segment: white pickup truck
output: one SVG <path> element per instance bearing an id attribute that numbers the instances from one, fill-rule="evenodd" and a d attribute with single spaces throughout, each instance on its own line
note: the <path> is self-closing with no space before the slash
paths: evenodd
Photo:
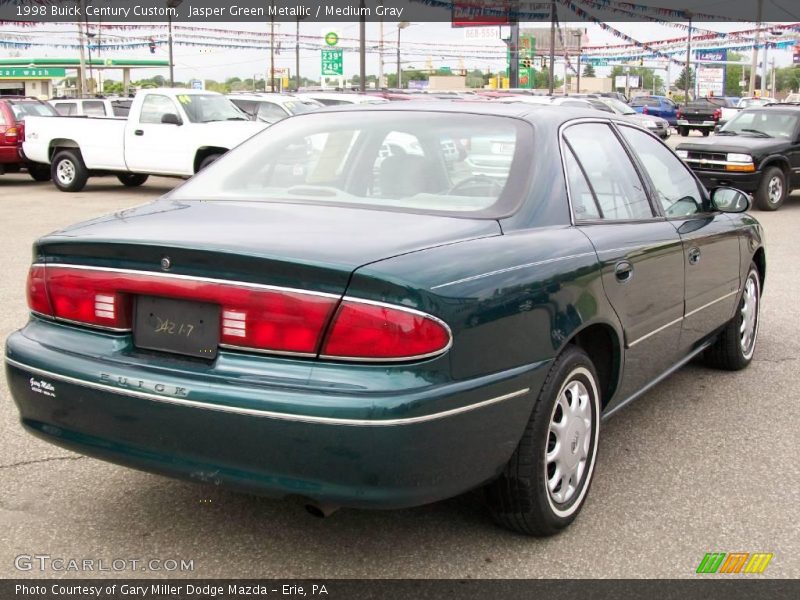
<path id="1" fill-rule="evenodd" d="M 23 151 L 29 161 L 51 164 L 51 179 L 61 191 L 76 192 L 82 190 L 91 175 L 116 175 L 122 184 L 131 187 L 143 184 L 150 174 L 166 176 L 188 177 L 205 167 L 229 150 L 264 129 L 268 124 L 251 121 L 223 95 L 199 90 L 155 88 L 139 91 L 133 101 L 128 118 L 47 117 L 27 119 Z"/>

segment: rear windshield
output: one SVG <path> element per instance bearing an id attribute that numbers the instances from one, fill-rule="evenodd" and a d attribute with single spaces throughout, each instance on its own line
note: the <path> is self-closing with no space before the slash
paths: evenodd
<path id="1" fill-rule="evenodd" d="M 173 192 L 170 197 L 178 199 L 243 200 L 366 206 L 373 208 L 468 215 L 472 217 L 494 218 L 516 207 L 527 184 L 533 153 L 532 127 L 524 121 L 498 116 L 400 111 L 349 111 L 337 113 L 313 113 L 287 119 L 274 125 L 231 152 Z"/>
<path id="2" fill-rule="evenodd" d="M 17 120 L 23 120 L 28 116 L 54 116 L 57 114 L 50 105 L 33 100 L 28 101 L 24 100 L 18 100 L 9 102 L 11 108 Z"/>

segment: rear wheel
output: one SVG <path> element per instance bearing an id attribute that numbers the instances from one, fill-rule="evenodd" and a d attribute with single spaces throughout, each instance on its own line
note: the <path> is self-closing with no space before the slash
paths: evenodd
<path id="1" fill-rule="evenodd" d="M 590 485 L 595 464 L 599 432 L 600 402 L 598 381 L 594 366 L 585 352 L 574 346 L 569 346 L 554 362 L 537 400 L 521 441 L 501 476 L 486 487 L 486 497 L 489 508 L 496 521 L 503 526 L 524 534 L 540 536 L 553 535 L 570 524 L 576 517 L 582 506 Z"/>
<path id="2" fill-rule="evenodd" d="M 28 173 L 34 181 L 42 182 L 50 180 L 51 176 L 51 172 L 50 165 L 42 164 L 31 164 L 27 166 Z"/>
<path id="3" fill-rule="evenodd" d="M 704 137 L 708 137 L 710 134 L 710 130 L 708 129 L 704 129 L 702 130 L 702 134 Z"/>
<path id="4" fill-rule="evenodd" d="M 212 154 L 204 158 L 200 163 L 198 168 L 198 172 L 201 171 L 207 167 L 220 158 L 221 158 L 222 154 L 218 153 L 216 154 Z"/>
<path id="5" fill-rule="evenodd" d="M 126 173 L 116 175 L 118 179 L 125 187 L 137 187 L 143 185 L 147 181 L 149 176 L 146 174 Z"/>
<path id="6" fill-rule="evenodd" d="M 88 171 L 78 150 L 63 150 L 56 154 L 51 164 L 51 177 L 54 183 L 61 191 L 70 192 L 77 192 L 83 189 L 88 179 Z"/>
<path id="7" fill-rule="evenodd" d="M 751 263 L 736 313 L 732 320 L 724 328 L 715 344 L 707 350 L 704 357 L 707 364 L 713 367 L 726 370 L 740 370 L 748 366 L 752 359 L 755 348 L 759 325 L 760 299 L 760 278 L 756 265 Z"/>
<path id="8" fill-rule="evenodd" d="M 687 127 L 683 127 L 683 126 L 678 128 L 679 134 L 683 137 L 687 137 L 689 134 L 689 128 Z"/>
<path id="9" fill-rule="evenodd" d="M 765 170 L 755 195 L 756 204 L 761 210 L 770 211 L 778 210 L 784 202 L 787 194 L 786 178 L 782 170 L 777 167 L 770 167 Z"/>

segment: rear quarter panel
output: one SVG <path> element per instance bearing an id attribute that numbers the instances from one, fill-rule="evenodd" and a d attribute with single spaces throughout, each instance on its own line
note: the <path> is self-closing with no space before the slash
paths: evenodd
<path id="1" fill-rule="evenodd" d="M 453 345 L 448 354 L 452 379 L 467 379 L 553 359 L 573 334 L 592 322 L 607 322 L 619 333 L 619 328 L 604 294 L 596 254 L 588 239 L 579 231 L 569 226 L 515 232 L 511 234 L 449 245 L 404 255 L 364 266 L 354 273 L 347 294 L 408 306 L 441 318 L 450 326 L 453 334 Z"/>
<path id="2" fill-rule="evenodd" d="M 124 155 L 124 137 L 126 121 L 121 119 L 74 117 L 29 117 L 26 121 L 26 140 L 23 147 L 26 154 L 34 162 L 51 163 L 50 148 L 67 147 L 77 147 L 80 151 L 85 164 L 90 169 L 126 170 Z"/>

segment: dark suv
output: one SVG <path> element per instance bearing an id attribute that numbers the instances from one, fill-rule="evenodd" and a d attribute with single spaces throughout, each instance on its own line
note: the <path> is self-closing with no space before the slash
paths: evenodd
<path id="1" fill-rule="evenodd" d="M 21 147 L 24 140 L 24 121 L 27 116 L 56 116 L 56 112 L 50 105 L 35 98 L 27 97 L 8 96 L 0 98 L 0 174 L 18 172 L 23 168 L 27 169 L 32 178 L 38 181 L 46 181 L 50 179 L 50 166 L 27 161 Z"/>
<path id="2" fill-rule="evenodd" d="M 675 152 L 691 167 L 709 190 L 721 186 L 732 186 L 753 194 L 757 206 L 763 210 L 778 210 L 793 189 L 800 188 L 800 106 L 781 104 L 773 104 L 743 110 L 723 126 L 712 138 L 680 143 Z"/>

